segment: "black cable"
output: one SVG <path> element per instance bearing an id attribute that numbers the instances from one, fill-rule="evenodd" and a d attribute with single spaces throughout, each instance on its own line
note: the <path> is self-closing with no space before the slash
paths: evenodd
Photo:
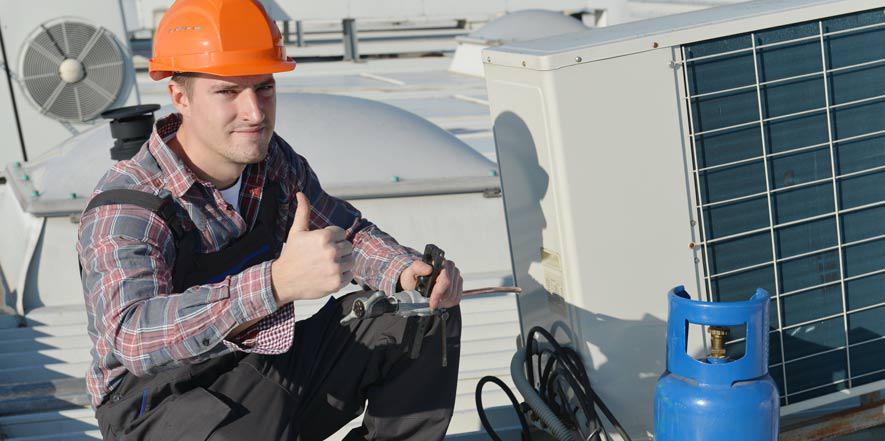
<path id="1" fill-rule="evenodd" d="M 487 382 L 491 382 L 499 386 L 505 392 L 512 404 L 516 412 L 523 430 L 523 440 L 531 441 L 531 437 L 528 424 L 517 400 L 511 390 L 503 381 L 496 377 L 492 376 L 485 376 L 478 381 L 476 388 L 475 395 L 476 407 L 480 417 L 481 422 L 488 435 L 495 441 L 502 441 L 501 439 L 493 429 L 487 418 L 482 402 L 482 388 Z"/>
<path id="2" fill-rule="evenodd" d="M 527 378 L 538 394 L 559 419 L 575 430 L 586 440 L 599 440 L 602 433 L 610 438 L 596 410 L 598 408 L 605 417 L 626 441 L 632 440 L 609 409 L 592 388 L 588 375 L 580 356 L 574 349 L 561 346 L 547 330 L 537 326 L 530 329 L 527 335 L 525 349 L 526 354 L 525 365 Z M 485 383 L 492 382 L 499 386 L 506 393 L 518 415 L 523 429 L 523 439 L 530 439 L 529 428 L 522 411 L 512 391 L 498 378 L 491 376 L 485 376 L 478 382 L 476 390 L 476 403 L 481 422 L 486 431 L 494 441 L 501 440 L 492 428 L 486 416 L 481 399 L 482 388 Z M 541 347 L 537 335 L 543 336 L 547 347 Z M 586 420 L 583 424 L 577 415 L 582 412 Z M 585 433 L 584 426 L 590 433 Z M 576 403 L 576 407 L 569 403 Z"/>
<path id="3" fill-rule="evenodd" d="M 28 159 L 28 156 L 21 124 L 21 119 L 17 105 L 15 92 L 13 88 L 11 67 L 9 67 L 11 62 L 7 56 L 2 31 L 2 26 L 0 26 L 0 56 L 2 56 L 4 71 L 5 71 L 13 112 L 22 154 L 22 160 L 27 163 Z"/>
<path id="4" fill-rule="evenodd" d="M 528 373 L 533 370 L 532 360 L 536 354 L 539 358 L 537 363 L 540 370 L 538 374 L 542 379 L 550 377 L 554 372 L 543 372 L 555 369 L 555 374 L 560 376 L 569 384 L 582 411 L 590 423 L 606 432 L 596 413 L 594 405 L 598 407 L 623 438 L 627 441 L 631 440 L 624 429 L 598 395 L 592 389 L 585 369 L 579 355 L 570 348 L 563 348 L 546 329 L 535 326 L 528 332 L 526 343 L 526 368 Z M 537 334 L 542 335 L 547 342 L 553 349 L 538 350 Z M 555 397 L 551 396 L 549 388 L 542 386 L 545 392 L 541 397 L 547 403 L 555 401 Z M 554 358 L 559 365 L 549 363 L 541 368 L 542 359 L 545 355 Z M 571 413 L 566 412 L 561 418 L 566 417 L 571 419 Z M 533 372 L 530 376 L 531 384 L 535 384 Z M 569 397 L 561 396 L 562 402 L 567 402 Z"/>

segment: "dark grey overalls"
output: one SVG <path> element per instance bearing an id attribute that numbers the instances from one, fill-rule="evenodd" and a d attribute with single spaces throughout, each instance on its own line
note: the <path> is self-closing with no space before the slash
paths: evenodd
<path id="1" fill-rule="evenodd" d="M 288 352 L 272 356 L 235 352 L 196 364 L 184 365 L 139 378 L 129 372 L 95 411 L 104 440 L 323 440 L 366 410 L 362 425 L 348 433 L 347 440 L 379 439 L 442 440 L 452 415 L 457 382 L 461 324 L 459 307 L 451 309 L 443 331 L 440 320 L 435 317 L 424 339 L 421 356 L 413 361 L 407 354 L 406 319 L 390 316 L 343 325 L 339 323 L 360 291 L 329 301 L 314 317 L 295 323 L 294 343 Z M 168 224 L 175 238 L 177 254 L 173 272 L 174 292 L 180 292 L 192 286 L 220 281 L 253 265 L 278 257 L 282 245 L 274 233 L 278 223 L 278 184 L 267 181 L 256 224 L 246 234 L 216 253 L 196 253 L 197 231 L 184 232 L 175 213 L 175 205 L 171 197 L 161 198 L 133 190 L 110 190 L 96 196 L 85 210 L 109 204 L 133 204 L 155 212 Z M 439 332 L 447 333 L 448 367 L 441 367 L 442 342 Z"/>

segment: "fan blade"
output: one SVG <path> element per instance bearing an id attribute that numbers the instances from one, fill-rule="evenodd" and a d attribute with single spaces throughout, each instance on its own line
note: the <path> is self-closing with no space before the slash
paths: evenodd
<path id="1" fill-rule="evenodd" d="M 62 59 L 63 60 L 67 58 L 65 51 L 63 51 L 49 30 L 45 25 L 41 24 L 41 27 L 54 46 L 57 50 Z"/>
<path id="2" fill-rule="evenodd" d="M 47 100 L 41 106 L 44 113 L 53 106 L 56 101 L 67 84 L 61 80 Z"/>
<path id="3" fill-rule="evenodd" d="M 53 72 L 48 72 L 50 73 L 37 74 L 33 75 L 23 76 L 21 78 L 22 81 L 26 81 L 39 79 L 52 77 L 56 77 L 60 76 L 57 73 Z"/>
<path id="4" fill-rule="evenodd" d="M 79 93 L 77 87 L 73 88 L 75 103 L 78 115 L 78 119 L 83 120 L 82 105 L 79 97 Z"/>
<path id="5" fill-rule="evenodd" d="M 114 101 L 116 97 L 113 94 L 102 87 L 97 83 L 86 77 L 82 82 L 83 84 L 88 86 L 96 92 L 110 101 Z"/>
<path id="6" fill-rule="evenodd" d="M 90 38 L 90 39 L 86 44 L 83 49 L 80 53 L 76 58 L 81 63 L 93 48 L 103 34 L 103 28 L 98 27 L 95 32 Z"/>
<path id="7" fill-rule="evenodd" d="M 36 43 L 31 43 L 33 44 L 28 45 L 35 50 L 35 51 L 43 56 L 57 65 L 60 65 L 64 59 L 58 54 L 52 52 L 41 45 Z"/>

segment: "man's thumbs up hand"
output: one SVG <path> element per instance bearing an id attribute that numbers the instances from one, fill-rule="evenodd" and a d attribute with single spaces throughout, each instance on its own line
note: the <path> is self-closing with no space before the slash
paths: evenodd
<path id="1" fill-rule="evenodd" d="M 310 231 L 310 213 L 311 209 L 309 201 L 303 193 L 297 192 L 296 197 L 297 204 L 292 225 L 288 233 L 287 241 L 279 257 L 271 265 L 271 276 L 274 293 L 277 300 L 277 304 L 281 306 L 296 300 L 316 299 L 337 291 L 343 287 L 353 279 L 352 271 L 354 264 L 352 244 L 346 239 L 344 230 L 336 226 L 331 226 L 318 230 Z"/>

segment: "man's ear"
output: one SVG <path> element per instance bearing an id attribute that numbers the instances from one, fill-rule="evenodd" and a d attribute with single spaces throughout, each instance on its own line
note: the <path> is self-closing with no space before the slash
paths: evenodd
<path id="1" fill-rule="evenodd" d="M 183 115 L 189 115 L 190 111 L 190 103 L 188 94 L 183 86 L 175 81 L 169 80 L 167 87 L 171 100 L 177 111 Z"/>

